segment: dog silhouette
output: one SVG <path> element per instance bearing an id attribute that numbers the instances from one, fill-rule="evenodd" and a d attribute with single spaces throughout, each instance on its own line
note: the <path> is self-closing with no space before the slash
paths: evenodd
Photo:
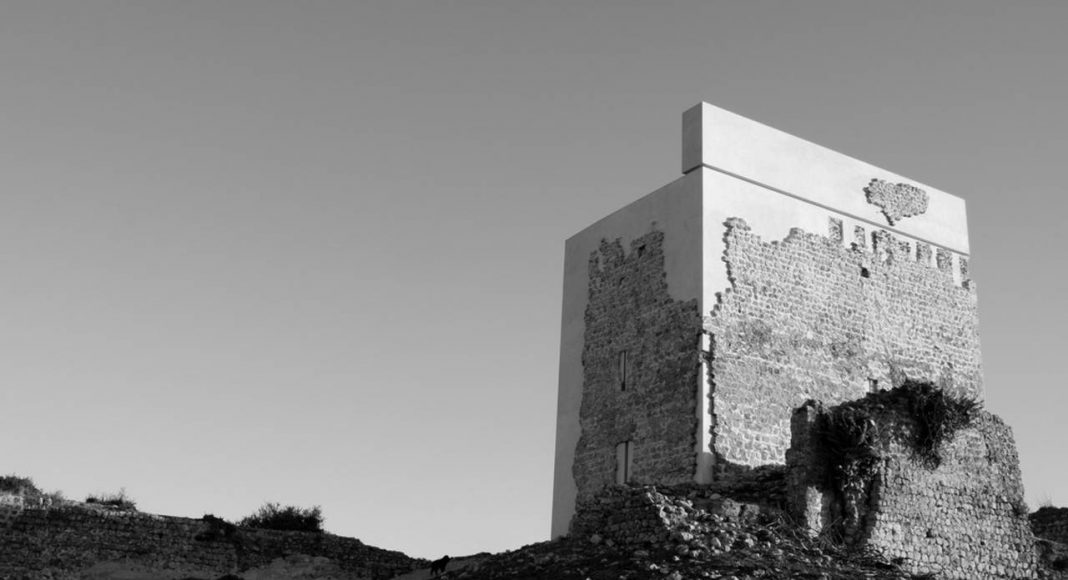
<path id="1" fill-rule="evenodd" d="M 441 574 L 445 572 L 447 565 L 450 560 L 450 556 L 446 555 L 439 559 L 431 563 L 430 572 L 432 576 L 436 576 Z"/>

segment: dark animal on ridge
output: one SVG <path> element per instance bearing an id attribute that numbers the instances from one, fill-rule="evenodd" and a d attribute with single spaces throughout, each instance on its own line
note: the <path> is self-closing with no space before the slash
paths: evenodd
<path id="1" fill-rule="evenodd" d="M 432 576 L 436 576 L 445 572 L 447 564 L 450 560 L 450 556 L 446 555 L 441 558 L 441 559 L 431 562 L 430 572 Z"/>

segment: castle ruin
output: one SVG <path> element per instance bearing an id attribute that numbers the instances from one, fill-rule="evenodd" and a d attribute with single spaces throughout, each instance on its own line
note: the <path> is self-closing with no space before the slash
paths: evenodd
<path id="1" fill-rule="evenodd" d="M 553 538 L 567 533 L 578 502 L 615 483 L 709 483 L 760 465 L 785 465 L 792 411 L 811 398 L 835 405 L 912 380 L 928 381 L 950 392 L 982 399 L 983 390 L 975 290 L 968 273 L 969 249 L 964 200 L 702 102 L 683 114 L 681 177 L 587 227 L 566 241 L 552 530 Z"/>

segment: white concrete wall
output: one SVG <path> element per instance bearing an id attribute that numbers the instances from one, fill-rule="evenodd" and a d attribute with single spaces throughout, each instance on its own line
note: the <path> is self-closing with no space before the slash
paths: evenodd
<path id="1" fill-rule="evenodd" d="M 962 199 L 934 188 L 702 102 L 683 114 L 683 173 L 705 167 L 779 193 L 782 198 L 793 198 L 893 232 L 951 250 L 958 254 L 969 254 L 965 204 Z M 875 178 L 894 183 L 906 183 L 924 189 L 930 198 L 927 213 L 901 220 L 894 226 L 889 225 L 879 208 L 867 202 L 863 189 Z"/>
<path id="2" fill-rule="evenodd" d="M 953 252 L 953 276 L 960 283 L 959 260 L 969 255 L 965 202 L 960 198 L 702 102 L 683 114 L 683 170 L 689 175 L 700 172 L 703 195 L 703 304 L 707 305 L 705 316 L 716 303 L 716 294 L 729 286 L 724 261 L 724 222 L 732 216 L 745 219 L 754 232 L 768 242 L 784 238 L 792 227 L 827 236 L 830 216 L 843 220 L 844 244 L 852 242 L 854 226 L 864 227 L 868 236 L 878 229 L 886 230 L 915 247 L 918 241 Z M 918 186 L 929 194 L 929 207 L 924 214 L 903 219 L 891 227 L 879 208 L 867 202 L 864 189 L 873 178 Z"/>
<path id="3" fill-rule="evenodd" d="M 702 294 L 701 253 L 702 249 L 701 206 L 702 191 L 699 172 L 683 177 L 611 214 L 567 240 L 565 247 L 563 300 L 553 503 L 551 538 L 566 534 L 575 508 L 577 489 L 572 474 L 572 462 L 580 434 L 579 411 L 582 395 L 583 371 L 581 359 L 584 341 L 584 318 L 588 297 L 588 263 L 591 253 L 598 249 L 602 239 L 613 240 L 621 238 L 625 250 L 629 250 L 630 241 L 654 229 L 664 232 L 664 245 L 666 280 L 670 296 L 677 300 L 701 299 Z"/>

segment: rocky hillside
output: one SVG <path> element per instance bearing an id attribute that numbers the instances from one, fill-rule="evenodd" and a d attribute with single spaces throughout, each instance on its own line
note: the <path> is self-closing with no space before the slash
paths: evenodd
<path id="1" fill-rule="evenodd" d="M 784 515 L 785 475 L 782 469 L 763 469 L 731 481 L 707 486 L 616 486 L 579 505 L 571 536 L 499 554 L 481 554 L 453 560 L 444 574 L 431 575 L 427 561 L 363 545 L 356 540 L 325 535 L 241 530 L 215 519 L 192 520 L 79 507 L 48 508 L 25 506 L 0 533 L 0 579 L 39 580 L 374 580 L 479 579 L 581 580 L 784 579 L 894 579 L 935 578 L 939 575 L 912 576 L 902 570 L 904 562 L 887 561 L 875 554 L 850 551 L 829 537 L 812 537 Z M 1043 539 L 1037 543 L 1045 566 L 1039 578 L 1068 578 L 1068 545 Z M 1060 519 L 1044 512 L 1035 523 L 1061 530 Z M 81 528 L 93 533 L 77 534 Z"/>

